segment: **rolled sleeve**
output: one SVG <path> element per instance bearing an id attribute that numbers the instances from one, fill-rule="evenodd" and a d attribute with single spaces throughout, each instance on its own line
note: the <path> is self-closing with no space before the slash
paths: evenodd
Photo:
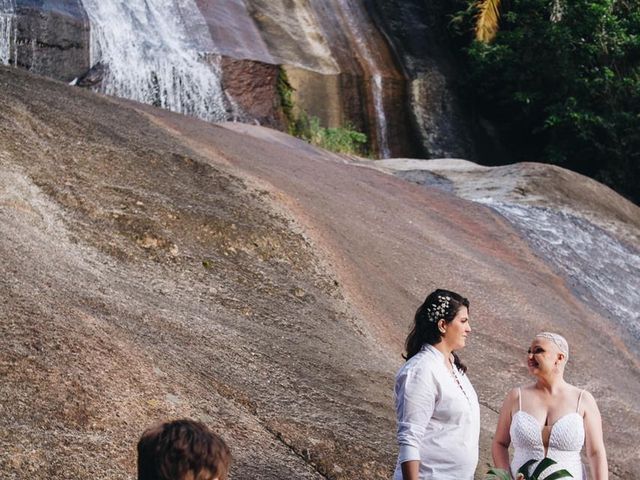
<path id="1" fill-rule="evenodd" d="M 397 437 L 399 448 L 399 462 L 402 463 L 413 460 L 420 460 L 420 444 L 428 423 L 432 416 L 435 405 L 436 396 L 433 379 L 428 371 L 417 368 L 400 371 L 396 379 L 395 395 L 397 422 Z"/>
<path id="2" fill-rule="evenodd" d="M 415 460 L 419 461 L 420 459 L 419 449 L 417 447 L 410 445 L 400 445 L 399 452 L 399 463 L 403 463 L 409 461 Z"/>

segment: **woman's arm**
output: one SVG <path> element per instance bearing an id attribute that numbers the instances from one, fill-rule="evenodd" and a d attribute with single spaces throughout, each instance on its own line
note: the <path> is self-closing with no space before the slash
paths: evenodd
<path id="1" fill-rule="evenodd" d="M 420 461 L 416 460 L 402 462 L 401 466 L 402 470 L 403 480 L 419 480 L 419 471 Z"/>
<path id="2" fill-rule="evenodd" d="M 594 480 L 608 480 L 608 466 L 603 438 L 601 416 L 596 402 L 594 398 L 590 393 L 585 391 L 582 400 L 584 407 L 584 422 L 586 441 L 586 451 L 589 463 L 590 471 L 590 477 Z"/>
<path id="3" fill-rule="evenodd" d="M 429 370 L 417 367 L 408 369 L 400 373 L 396 379 L 395 395 L 397 422 L 397 434 L 399 449 L 399 461 L 401 465 L 404 480 L 418 480 L 420 461 L 420 445 L 435 406 L 435 391 L 434 380 Z"/>
<path id="4" fill-rule="evenodd" d="M 492 456 L 495 467 L 504 469 L 510 471 L 508 448 L 511 442 L 510 437 L 510 429 L 512 412 L 513 406 L 518 399 L 518 389 L 513 389 L 506 396 L 501 408 L 495 433 L 492 444 Z"/>

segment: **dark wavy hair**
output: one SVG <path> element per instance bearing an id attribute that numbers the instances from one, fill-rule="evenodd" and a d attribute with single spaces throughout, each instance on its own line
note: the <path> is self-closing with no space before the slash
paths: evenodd
<path id="1" fill-rule="evenodd" d="M 214 433 L 203 423 L 185 419 L 161 424 L 146 430 L 141 437 L 138 444 L 138 480 L 211 480 L 215 479 L 226 480 L 231 460 L 231 453 L 224 440 Z"/>
<path id="2" fill-rule="evenodd" d="M 438 296 L 447 296 L 451 298 L 447 309 L 441 318 L 450 323 L 455 317 L 462 306 L 469 308 L 469 300 L 454 292 L 442 289 L 437 289 L 428 295 L 424 302 L 416 311 L 413 328 L 407 337 L 405 344 L 406 354 L 405 359 L 408 360 L 420 351 L 422 347 L 426 344 L 434 345 L 440 342 L 442 338 L 442 334 L 439 329 L 437 322 L 430 321 L 428 312 L 429 308 L 440 304 Z M 457 368 L 464 373 L 467 371 L 467 367 L 461 362 L 457 354 L 453 351 L 454 361 Z"/>

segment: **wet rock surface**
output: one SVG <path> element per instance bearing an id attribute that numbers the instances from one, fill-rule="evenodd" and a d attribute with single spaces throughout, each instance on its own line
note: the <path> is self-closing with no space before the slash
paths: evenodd
<path id="1" fill-rule="evenodd" d="M 637 363 L 640 358 L 640 267 L 640 208 L 600 183 L 576 173 L 556 166 L 526 162 L 498 167 L 484 167 L 468 161 L 452 159 L 421 160 L 405 159 L 371 162 L 383 170 L 387 169 L 396 175 L 418 184 L 437 187 L 492 208 L 519 229 L 535 251 L 563 275 L 577 296 L 597 310 L 608 320 L 607 327 L 618 331 L 630 355 Z"/>
<path id="2" fill-rule="evenodd" d="M 16 0 L 15 45 L 9 63 L 18 65 L 34 73 L 48 76 L 63 81 L 70 81 L 84 72 L 89 68 L 89 22 L 79 0 Z"/>
<path id="3" fill-rule="evenodd" d="M 222 56 L 220 63 L 222 74 L 222 85 L 225 91 L 233 99 L 234 105 L 241 115 L 237 120 L 244 120 L 280 130 L 286 130 L 287 126 L 280 104 L 281 99 L 277 90 L 277 82 L 279 67 L 275 65 L 249 60 L 240 60 Z"/>
<path id="4" fill-rule="evenodd" d="M 387 37 L 407 77 L 407 103 L 411 116 L 411 127 L 421 146 L 420 156 L 427 158 L 449 157 L 456 158 L 476 158 L 475 147 L 470 128 L 455 92 L 455 80 L 457 73 L 450 52 L 450 46 L 446 44 L 446 2 L 438 1 L 425 2 L 418 0 L 367 0 L 365 3 L 374 20 Z"/>
<path id="5" fill-rule="evenodd" d="M 640 422 L 636 398 L 640 382 L 637 365 L 625 354 L 618 337 L 602 330 L 603 317 L 576 298 L 560 276 L 538 258 L 514 228 L 486 207 L 359 166 L 273 130 L 240 124 L 213 125 L 171 113 L 110 98 L 0 67 L 0 259 L 4 268 L 0 281 L 0 473 L 13 478 L 78 478 L 83 477 L 132 478 L 135 471 L 135 443 L 142 430 L 157 420 L 187 416 L 203 420 L 227 439 L 234 453 L 233 479 L 389 478 L 395 462 L 395 424 L 391 392 L 405 334 L 416 306 L 430 289 L 443 284 L 470 297 L 474 331 L 468 348 L 462 354 L 484 407 L 480 473 L 489 457 L 488 446 L 499 406 L 508 388 L 527 381 L 522 355 L 533 332 L 551 328 L 567 335 L 574 349 L 568 379 L 591 390 L 602 409 L 613 478 L 630 478 Z"/>
<path id="6" fill-rule="evenodd" d="M 197 68 L 194 63 L 177 67 L 181 76 L 176 85 L 165 80 L 157 95 L 138 91 L 149 83 L 158 83 L 166 74 L 163 59 L 176 42 L 183 42 L 180 51 L 193 44 L 198 45 L 197 55 L 205 59 L 221 56 L 221 78 L 228 89 L 224 91 L 238 104 L 242 112 L 236 111 L 227 104 L 213 115 L 214 119 L 238 120 L 282 128 L 280 113 L 274 110 L 281 100 L 269 83 L 271 76 L 268 66 L 284 65 L 298 72 L 293 101 L 310 116 L 318 116 L 327 127 L 353 125 L 368 134 L 372 154 L 379 154 L 381 142 L 388 143 L 390 152 L 397 155 L 414 154 L 406 100 L 408 95 L 404 77 L 394 60 L 388 44 L 359 3 L 334 0 L 327 2 L 277 1 L 201 0 L 181 6 L 165 4 L 170 16 L 178 16 L 191 5 L 193 11 L 177 22 L 186 31 L 162 45 L 163 37 L 171 36 L 177 26 L 163 32 L 164 24 L 148 26 L 147 22 L 161 22 L 155 15 L 144 15 L 146 5 L 119 5 L 111 11 L 89 7 L 96 9 L 90 22 L 100 19 L 101 25 L 93 25 L 95 39 L 107 31 L 109 40 L 101 42 L 103 71 L 114 73 L 100 78 L 92 73 L 89 56 L 89 22 L 80 0 L 22 0 L 17 2 L 17 49 L 10 62 L 33 72 L 64 81 L 90 76 L 89 81 L 81 81 L 77 85 L 189 113 L 210 120 L 211 109 L 188 105 L 195 96 L 204 94 L 199 87 L 190 91 L 178 102 L 162 103 L 162 92 L 185 89 L 190 85 L 190 75 L 183 70 Z M 380 115 L 386 116 L 387 133 L 382 134 L 378 129 Z M 383 81 L 375 99 L 373 78 L 375 74 Z M 114 47 L 123 37 L 136 48 Z M 141 72 L 132 82 L 128 77 L 136 67 Z M 215 86 L 209 85 L 211 100 L 218 96 Z M 181 57 L 175 54 L 170 63 L 177 64 Z M 109 69 L 110 60 L 118 64 L 116 68 Z M 154 67 L 142 67 L 149 61 Z M 122 28 L 131 19 L 132 24 Z"/>

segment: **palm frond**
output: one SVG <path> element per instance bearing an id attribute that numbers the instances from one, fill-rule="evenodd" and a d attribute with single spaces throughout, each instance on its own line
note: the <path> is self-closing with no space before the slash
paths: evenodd
<path id="1" fill-rule="evenodd" d="M 563 469 L 555 472 L 547 476 L 546 476 L 544 480 L 557 480 L 565 478 L 573 478 L 573 475 L 566 470 L 567 469 Z"/>
<path id="2" fill-rule="evenodd" d="M 499 11 L 501 0 L 478 0 L 476 6 L 478 13 L 476 17 L 476 24 L 475 31 L 477 40 L 484 43 L 489 43 L 494 39 L 497 33 L 499 25 L 500 12 Z"/>
<path id="3" fill-rule="evenodd" d="M 520 467 L 517 471 L 518 474 L 522 474 L 524 476 L 525 480 L 529 480 L 530 478 L 528 471 L 530 466 L 537 462 L 536 461 L 535 459 L 531 459 L 528 461 Z"/>
<path id="4" fill-rule="evenodd" d="M 550 458 L 546 457 L 540 461 L 534 470 L 530 475 L 528 472 L 529 468 L 537 461 L 534 459 L 529 460 L 518 469 L 518 474 L 522 474 L 525 480 L 539 480 L 545 470 L 551 466 L 556 464 L 557 462 Z M 567 470 L 563 469 L 552 473 L 544 477 L 544 480 L 557 480 L 565 478 L 574 478 Z"/>
<path id="5" fill-rule="evenodd" d="M 531 476 L 534 478 L 540 478 L 540 476 L 544 470 L 545 470 L 549 467 L 556 464 L 557 462 L 550 458 L 546 457 L 546 458 L 542 459 L 535 469 Z"/>

